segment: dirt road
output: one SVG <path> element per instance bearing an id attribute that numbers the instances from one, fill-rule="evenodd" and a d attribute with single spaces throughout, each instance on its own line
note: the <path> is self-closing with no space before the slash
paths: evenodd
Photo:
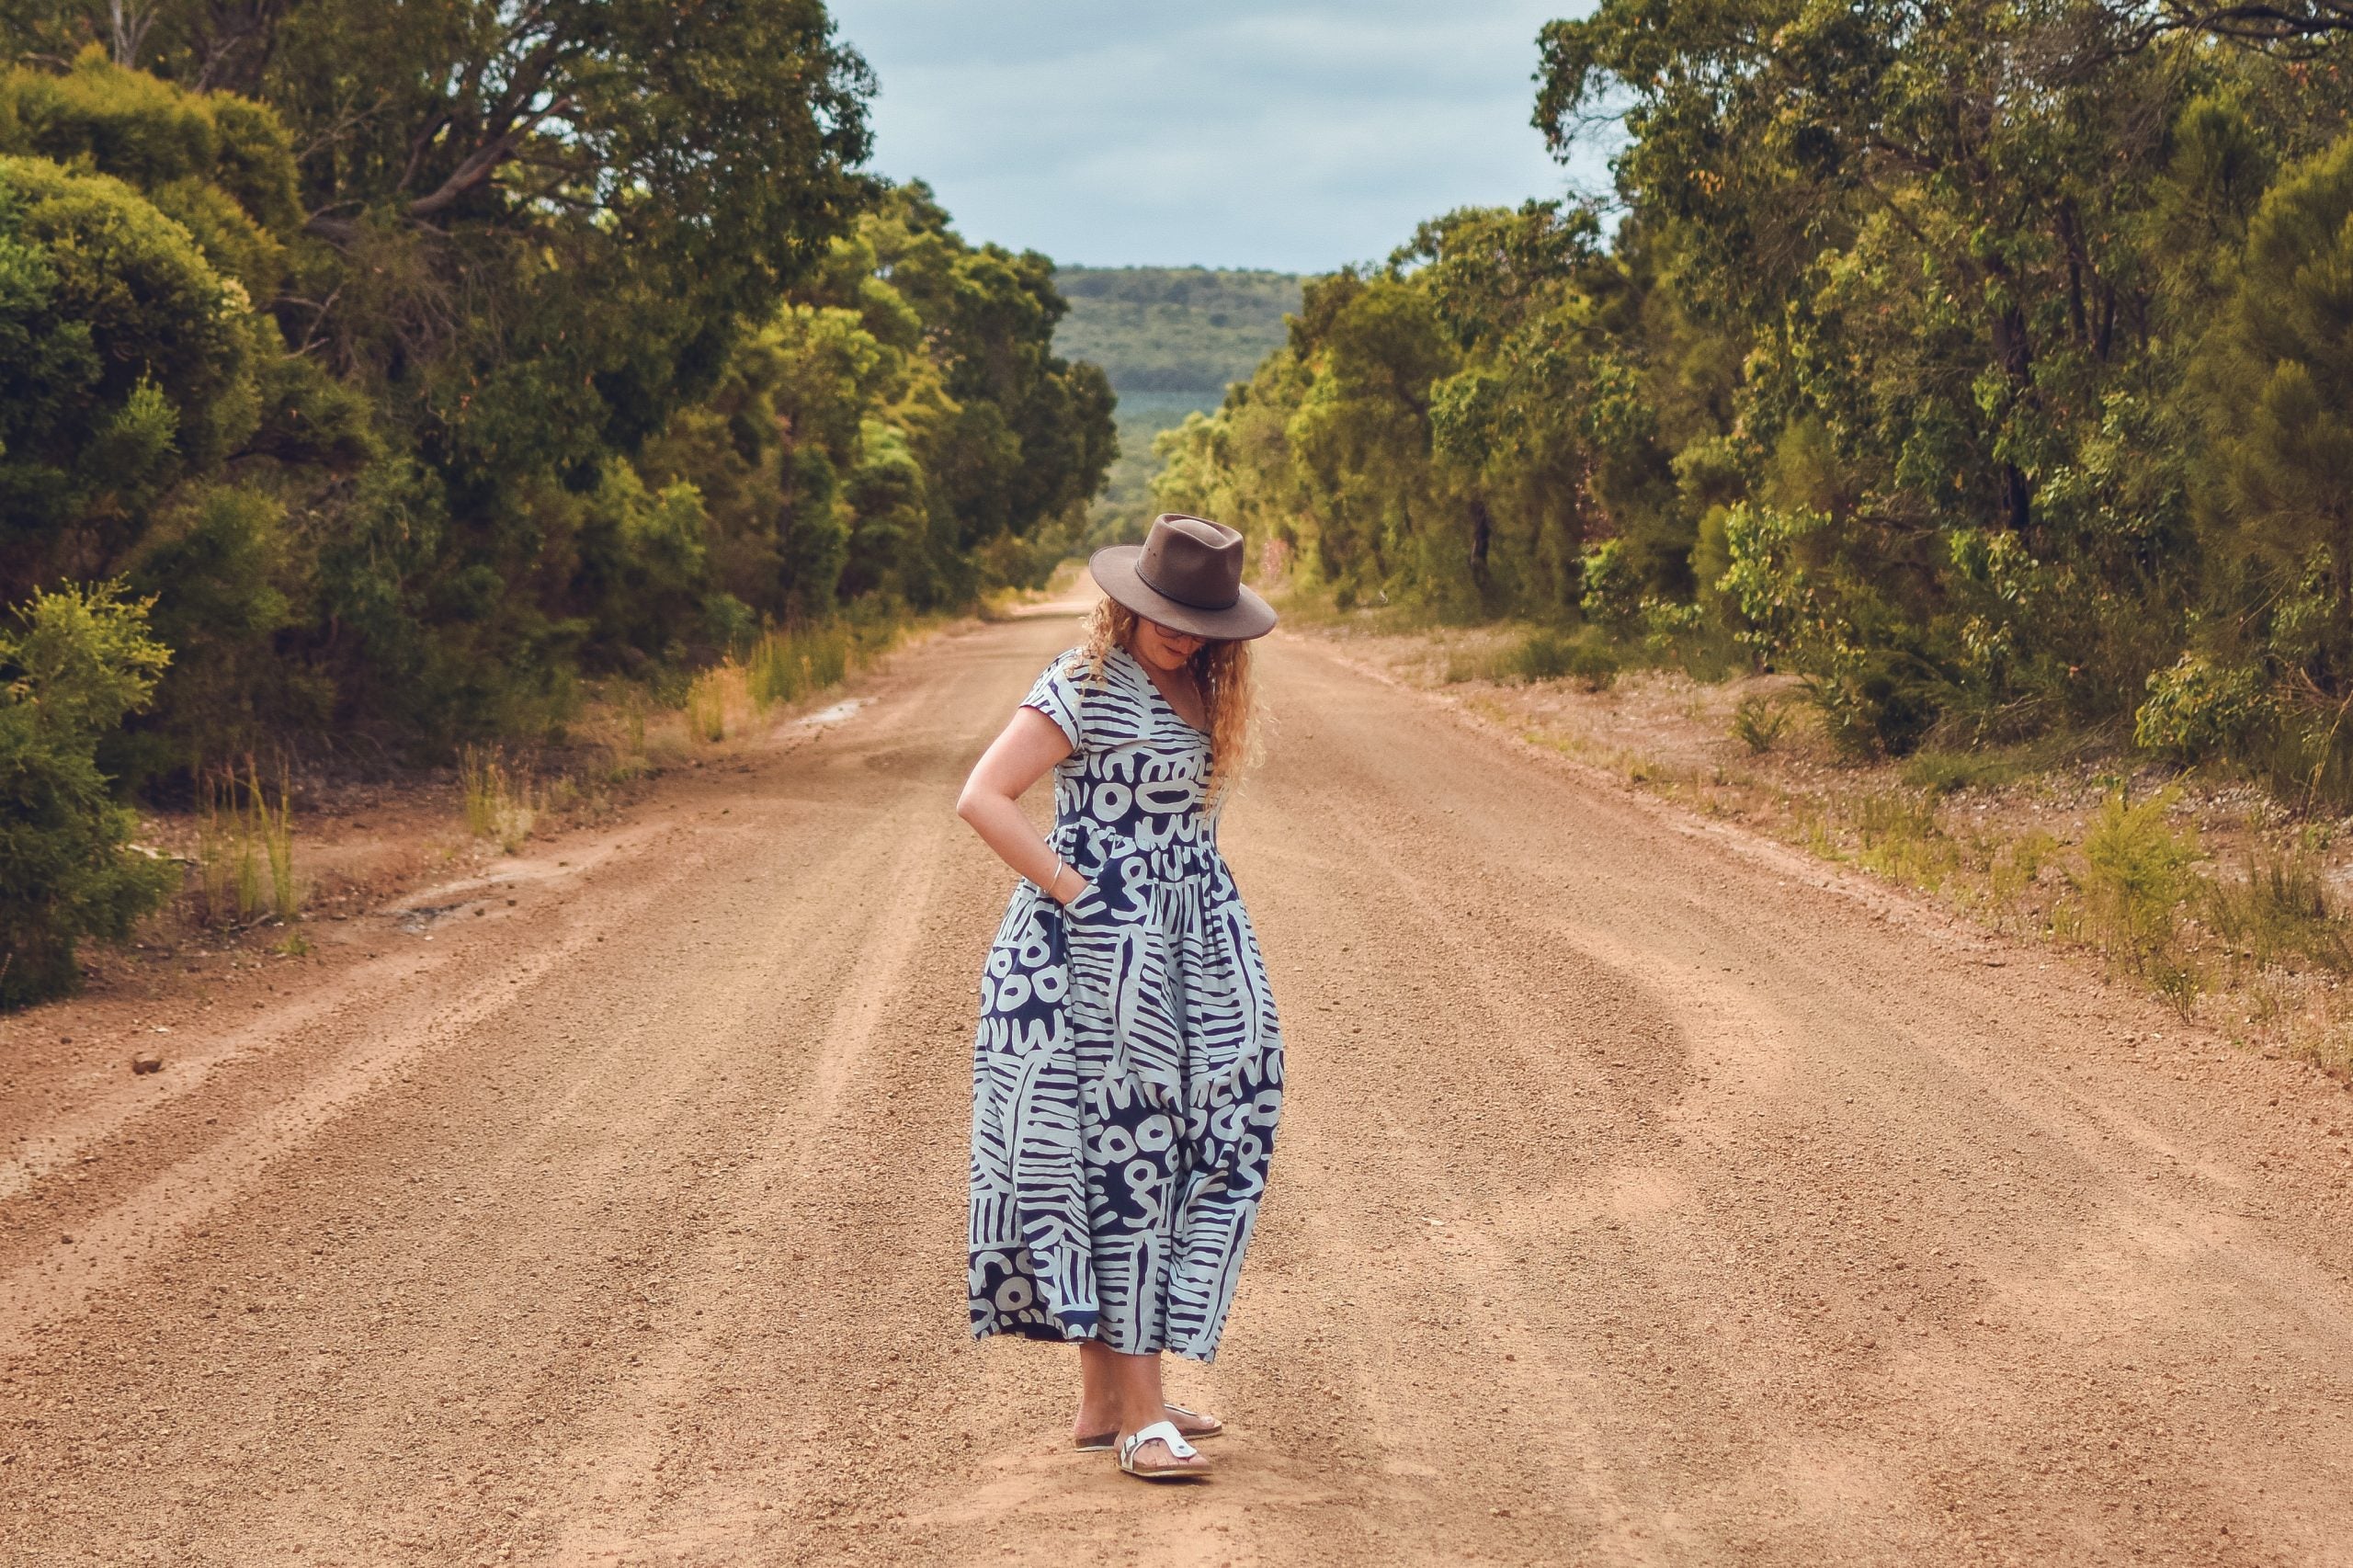
<path id="1" fill-rule="evenodd" d="M 20 1563 L 1358 1564 L 1362 1563 L 2353 1563 L 2353 1101 L 2303 1070 L 2186 1038 L 2165 1015 L 2031 949 L 2008 949 L 1795 857 L 1631 798 L 1294 639 L 1268 643 L 1272 757 L 1225 827 L 1285 1011 L 1291 1095 L 1263 1224 L 1220 1365 L 1178 1371 L 1178 1393 L 1231 1419 L 1213 1485 L 1152 1491 L 1064 1447 L 1073 1357 L 1035 1344 L 966 1342 L 961 1289 L 970 1025 L 977 970 L 1010 881 L 949 812 L 961 774 L 1072 624 L 1060 615 L 941 638 L 870 680 L 856 716 L 735 772 L 705 768 L 637 817 L 356 937 L 378 954 L 237 1027 L 180 1019 L 166 1073 L 10 1098 L 0 1183 L 0 1562 Z"/>

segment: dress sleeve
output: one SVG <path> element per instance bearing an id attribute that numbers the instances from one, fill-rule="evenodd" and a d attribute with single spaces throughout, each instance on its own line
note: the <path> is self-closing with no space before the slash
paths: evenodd
<path id="1" fill-rule="evenodd" d="M 1074 655 L 1067 653 L 1057 656 L 1039 676 L 1021 705 L 1042 712 L 1064 733 L 1074 753 L 1086 750 L 1083 727 L 1083 697 L 1078 677 L 1070 672 Z"/>

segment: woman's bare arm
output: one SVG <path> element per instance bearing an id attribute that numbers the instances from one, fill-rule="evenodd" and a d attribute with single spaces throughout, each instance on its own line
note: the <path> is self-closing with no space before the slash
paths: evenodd
<path id="1" fill-rule="evenodd" d="M 1019 797 L 1072 751 L 1068 738 L 1053 722 L 1037 709 L 1022 707 L 982 756 L 962 789 L 956 810 L 1006 864 L 1063 903 L 1070 903 L 1086 892 L 1086 879 L 1065 863 L 1057 868 L 1057 858 L 1018 807 Z"/>

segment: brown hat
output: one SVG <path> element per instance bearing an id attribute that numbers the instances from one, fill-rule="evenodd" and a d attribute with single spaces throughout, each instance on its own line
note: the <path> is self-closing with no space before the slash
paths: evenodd
<path id="1" fill-rule="evenodd" d="M 1221 641 L 1255 639 L 1270 631 L 1276 623 L 1275 611 L 1255 592 L 1241 584 L 1245 540 L 1238 531 L 1204 518 L 1165 513 L 1154 520 L 1144 544 L 1104 548 L 1090 557 L 1089 571 L 1107 594 L 1120 604 L 1170 630 Z"/>

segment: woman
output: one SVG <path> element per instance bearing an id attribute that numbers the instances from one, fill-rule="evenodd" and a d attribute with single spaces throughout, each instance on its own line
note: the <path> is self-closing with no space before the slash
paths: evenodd
<path id="1" fill-rule="evenodd" d="M 1097 551 L 1089 569 L 1103 591 L 1082 646 L 1055 658 L 973 769 L 958 812 L 1025 881 L 1016 890 L 986 963 L 975 1052 L 970 1244 L 970 1301 L 975 1337 L 1001 1332 L 1079 1344 L 1082 1385 L 1074 1434 L 1082 1449 L 1115 1449 L 1123 1472 L 1149 1480 L 1199 1479 L 1210 1468 L 1189 1441 L 1219 1433 L 1217 1420 L 1165 1403 L 1160 1353 L 1213 1358 L 1263 1189 L 1282 1096 L 1279 1027 L 1254 932 L 1213 837 L 1248 751 L 1253 697 L 1247 642 L 1273 629 L 1275 613 L 1242 583 L 1242 536 L 1200 517 L 1163 515 L 1142 544 Z M 1049 767 L 1055 771 L 1056 824 L 1042 841 L 1017 802 Z"/>

